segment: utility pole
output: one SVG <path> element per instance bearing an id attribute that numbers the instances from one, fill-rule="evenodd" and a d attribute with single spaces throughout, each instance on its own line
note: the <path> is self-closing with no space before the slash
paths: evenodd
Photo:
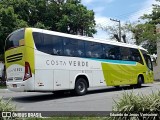
<path id="1" fill-rule="evenodd" d="M 110 18 L 111 21 L 114 21 L 119 23 L 119 39 L 121 42 L 121 24 L 120 20 L 118 20 Z"/>

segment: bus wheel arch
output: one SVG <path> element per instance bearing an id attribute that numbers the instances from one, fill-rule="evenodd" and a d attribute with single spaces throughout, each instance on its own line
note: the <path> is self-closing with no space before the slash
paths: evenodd
<path id="1" fill-rule="evenodd" d="M 80 75 L 76 77 L 74 91 L 75 94 L 81 96 L 81 95 L 85 95 L 89 86 L 89 82 L 87 77 L 84 75 Z"/>

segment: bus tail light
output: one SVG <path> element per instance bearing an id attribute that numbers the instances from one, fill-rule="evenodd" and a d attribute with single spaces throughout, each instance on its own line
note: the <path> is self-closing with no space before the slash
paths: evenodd
<path id="1" fill-rule="evenodd" d="M 32 75 L 30 65 L 28 62 L 25 62 L 25 69 L 24 80 L 26 80 L 30 78 L 31 76 L 32 78 Z"/>

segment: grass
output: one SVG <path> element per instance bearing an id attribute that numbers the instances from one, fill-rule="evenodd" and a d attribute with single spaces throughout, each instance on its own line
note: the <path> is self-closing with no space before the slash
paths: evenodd
<path id="1" fill-rule="evenodd" d="M 148 114 L 145 119 L 146 120 L 150 120 L 154 119 L 155 120 L 159 120 L 160 118 L 160 91 L 156 93 L 151 92 L 153 93 L 149 95 L 137 94 L 133 94 L 133 92 L 129 93 L 125 92 L 122 96 L 118 101 L 115 101 L 115 105 L 113 107 L 113 111 L 118 111 L 120 113 L 127 113 L 128 115 L 127 117 L 121 116 L 123 117 L 114 117 L 114 120 L 120 120 L 128 118 L 126 119 L 129 120 L 140 120 L 144 118 L 143 115 L 143 113 Z M 148 116 L 154 114 L 158 115 L 157 117 L 153 116 Z M 138 116 L 133 116 L 133 112 L 136 115 Z"/>
<path id="2" fill-rule="evenodd" d="M 1 114 L 1 112 L 8 112 L 15 111 L 16 110 L 16 106 L 11 103 L 11 97 L 8 101 L 4 101 L 3 98 L 0 98 L 0 113 Z M 0 118 L 0 120 L 9 120 L 11 119 L 6 117 L 4 118 Z M 1 115 L 0 115 L 0 116 L 1 116 Z"/>
<path id="3" fill-rule="evenodd" d="M 0 98 L 0 111 L 15 111 L 16 109 L 16 108 L 11 102 L 11 97 L 8 101 L 4 101 L 3 98 Z"/>

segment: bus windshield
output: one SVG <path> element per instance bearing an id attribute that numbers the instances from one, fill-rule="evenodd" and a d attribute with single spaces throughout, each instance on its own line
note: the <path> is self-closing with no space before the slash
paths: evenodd
<path id="1" fill-rule="evenodd" d="M 150 55 L 148 55 L 148 53 L 146 51 L 142 50 L 141 51 L 144 57 L 147 67 L 151 70 L 153 70 L 153 67 Z"/>
<path id="2" fill-rule="evenodd" d="M 20 46 L 24 45 L 24 29 L 21 29 L 17 31 L 12 33 L 12 34 L 7 37 L 6 41 L 5 50 L 6 50 Z"/>
<path id="3" fill-rule="evenodd" d="M 148 68 L 151 70 L 153 70 L 152 62 L 150 56 L 146 54 L 143 54 Z"/>

